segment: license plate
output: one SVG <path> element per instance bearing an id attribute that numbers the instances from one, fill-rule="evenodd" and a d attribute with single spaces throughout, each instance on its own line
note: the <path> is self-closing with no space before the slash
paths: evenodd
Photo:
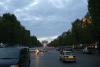
<path id="1" fill-rule="evenodd" d="M 69 56 L 68 58 L 73 58 L 73 56 Z"/>

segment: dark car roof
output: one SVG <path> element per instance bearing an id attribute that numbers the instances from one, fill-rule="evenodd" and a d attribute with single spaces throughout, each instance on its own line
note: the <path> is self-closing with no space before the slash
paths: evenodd
<path id="1" fill-rule="evenodd" d="M 19 59 L 20 51 L 20 49 L 16 48 L 0 48 L 0 65 L 5 64 L 17 64 Z"/>

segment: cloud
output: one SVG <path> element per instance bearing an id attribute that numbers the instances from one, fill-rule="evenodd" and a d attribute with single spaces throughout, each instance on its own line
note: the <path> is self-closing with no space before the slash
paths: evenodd
<path id="1" fill-rule="evenodd" d="M 33 6 L 35 6 L 40 2 L 37 0 L 33 0 L 31 3 L 23 7 L 24 8 L 17 9 L 13 12 L 17 13 L 15 12 L 21 12 L 30 10 L 30 9 L 35 7 Z"/>
<path id="2" fill-rule="evenodd" d="M 49 0 L 52 4 L 54 6 L 57 8 L 63 8 L 64 6 L 64 2 L 61 0 Z"/>
<path id="3" fill-rule="evenodd" d="M 0 3 L 1 8 L 0 6 L 0 8 L 4 9 L 6 11 L 8 9 L 5 5 L 5 3 L 1 2 Z"/>
<path id="4" fill-rule="evenodd" d="M 23 0 L 25 1 L 17 0 L 0 0 L 0 15 L 1 15 L 6 12 L 14 13 L 17 17 L 19 21 L 20 21 L 22 25 L 26 27 L 26 29 L 30 30 L 31 31 L 31 35 L 35 35 L 39 38 L 41 37 L 49 39 L 51 38 L 52 40 L 52 37 L 58 35 L 62 34 L 62 32 L 66 31 L 71 28 L 71 21 L 72 23 L 75 19 L 84 17 L 84 16 L 87 12 L 88 11 L 87 4 L 87 0 Z"/>
<path id="5" fill-rule="evenodd" d="M 37 39 L 41 42 L 45 40 L 48 40 L 46 41 L 50 42 L 58 37 L 58 35 L 55 36 L 43 37 Z"/>

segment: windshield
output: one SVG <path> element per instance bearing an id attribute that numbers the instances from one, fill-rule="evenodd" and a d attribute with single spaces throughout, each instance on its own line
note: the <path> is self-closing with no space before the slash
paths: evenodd
<path id="1" fill-rule="evenodd" d="M 19 67 L 100 67 L 100 0 L 0 0 L 0 62 L 4 63 L 7 62 L 7 63 L 11 61 L 12 60 L 18 60 L 18 64 L 22 64 L 22 66 L 19 65 Z M 74 61 L 75 64 L 68 64 L 63 63 L 63 61 L 67 62 L 71 61 L 72 62 Z M 17 67 L 15 66 L 0 66 L 1 67 Z M 30 65 L 31 66 L 25 65 L 27 63 L 28 63 L 29 61 Z M 21 51 L 19 50 L 20 47 Z M 25 62 L 26 63 L 24 64 L 23 62 Z M 19 48 L 18 49 L 14 49 L 17 48 Z M 13 47 L 15 48 L 10 48 Z"/>

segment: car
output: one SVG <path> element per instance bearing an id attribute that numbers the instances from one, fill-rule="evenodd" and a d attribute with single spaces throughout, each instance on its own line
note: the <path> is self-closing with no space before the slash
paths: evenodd
<path id="1" fill-rule="evenodd" d="M 46 48 L 42 48 L 41 50 L 40 48 L 40 52 L 44 52 L 43 53 L 47 52 L 47 49 Z"/>
<path id="2" fill-rule="evenodd" d="M 36 52 L 36 48 L 29 48 L 29 51 L 35 53 Z"/>
<path id="3" fill-rule="evenodd" d="M 61 46 L 59 47 L 55 50 L 60 51 L 66 50 L 67 51 L 71 50 L 72 52 L 73 48 L 70 46 Z"/>
<path id="4" fill-rule="evenodd" d="M 55 49 L 58 51 L 62 51 L 65 47 L 66 48 L 65 46 L 61 46 Z"/>
<path id="5" fill-rule="evenodd" d="M 29 49 L 27 48 L 0 48 L 0 67 L 30 67 L 30 58 Z"/>
<path id="6" fill-rule="evenodd" d="M 70 62 L 76 62 L 76 58 L 77 60 L 75 53 L 72 51 L 62 51 L 62 54 L 61 52 L 59 58 L 61 61 Z"/>
<path id="7" fill-rule="evenodd" d="M 90 48 L 86 47 L 82 50 L 83 54 L 91 54 L 95 53 L 95 49 Z"/>

